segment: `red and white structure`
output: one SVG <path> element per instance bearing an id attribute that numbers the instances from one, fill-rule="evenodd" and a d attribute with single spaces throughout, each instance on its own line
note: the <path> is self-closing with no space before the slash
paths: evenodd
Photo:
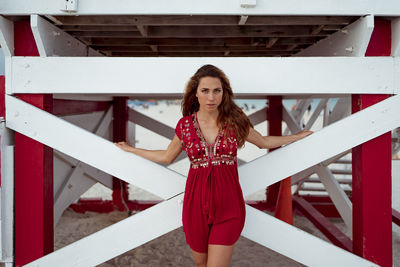
<path id="1" fill-rule="evenodd" d="M 128 121 L 140 125 L 168 138 L 173 138 L 173 128 L 127 107 L 127 99 L 176 99 L 182 96 L 183 88 L 188 79 L 200 66 L 210 63 L 220 67 L 229 77 L 235 94 L 240 98 L 268 99 L 269 106 L 249 116 L 254 125 L 268 120 L 271 132 L 282 133 L 282 121 L 286 126 L 285 134 L 311 128 L 320 113 L 324 114 L 324 127 L 307 138 L 276 150 L 249 162 L 242 161 L 239 167 L 240 182 L 245 196 L 270 186 L 267 201 L 248 201 L 246 223 L 241 235 L 308 266 L 392 266 L 392 221 L 399 224 L 399 213 L 391 207 L 391 154 L 398 151 L 398 144 L 392 144 L 391 131 L 400 126 L 400 5 L 397 0 L 388 0 L 383 3 L 371 0 L 333 1 L 310 0 L 300 5 L 287 0 L 204 1 L 197 3 L 186 1 L 121 1 L 117 4 L 103 0 L 55 1 L 41 0 L 30 3 L 22 0 L 4 0 L 0 5 L 0 44 L 5 56 L 5 76 L 0 76 L 1 160 L 1 259 L 8 266 L 95 266 L 180 227 L 185 177 L 170 169 L 119 149 L 112 142 L 127 139 Z M 236 15 L 238 25 L 246 25 L 253 18 L 294 20 L 298 15 L 310 21 L 318 17 L 354 16 L 359 17 L 348 25 L 288 57 L 256 56 L 233 56 L 236 50 L 226 51 L 220 56 L 127 57 L 101 51 L 83 41 L 88 36 L 84 30 L 75 35 L 67 31 L 81 26 L 69 26 L 61 21 L 62 16 L 78 20 L 81 16 L 116 19 L 127 14 L 149 20 L 168 21 L 171 17 L 212 15 L 216 22 Z M 92 186 L 98 182 L 113 190 L 112 201 L 88 200 L 73 204 L 74 210 L 92 210 L 100 212 L 141 209 L 139 213 L 53 252 L 54 227 L 64 211 Z M 287 216 L 288 203 L 301 211 L 327 236 L 331 243 L 322 240 L 259 210 L 271 207 L 271 201 L 282 219 Z M 128 199 L 127 184 L 132 184 L 161 197 L 163 201 L 145 203 Z M 306 197 L 298 192 L 310 190 L 306 184 L 321 182 L 329 197 Z M 337 213 L 352 232 L 351 240 L 325 218 Z M 353 165 L 350 172 L 352 178 L 336 179 L 334 174 L 341 173 L 328 165 L 340 162 Z M 136 33 L 143 37 L 164 35 L 138 23 Z M 303 120 L 311 99 L 321 99 L 309 121 Z M 287 110 L 282 104 L 282 99 L 300 99 L 295 109 Z M 96 34 L 106 38 L 129 35 L 111 31 Z M 339 98 L 331 113 L 327 106 L 329 98 Z M 271 36 L 265 47 L 271 48 L 280 38 Z M 352 196 L 346 193 L 343 184 L 352 184 Z M 162 51 L 161 46 L 150 45 L 153 53 Z M 73 121 L 66 115 L 86 114 Z M 206 39 L 212 28 L 199 32 Z M 347 162 L 341 158 L 350 153 L 353 160 Z M 316 27 L 311 34 L 323 31 L 323 27 Z M 288 201 L 282 194 L 292 191 Z M 207 25 L 208 21 L 202 20 L 197 26 Z M 322 208 L 322 201 L 327 201 L 331 204 Z"/>

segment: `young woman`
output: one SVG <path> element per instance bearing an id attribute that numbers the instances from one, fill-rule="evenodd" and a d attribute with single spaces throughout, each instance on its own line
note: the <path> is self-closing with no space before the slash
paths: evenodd
<path id="1" fill-rule="evenodd" d="M 178 122 L 175 129 L 175 136 L 166 150 L 149 150 L 131 147 L 125 142 L 114 143 L 122 149 L 159 163 L 172 163 L 181 152 L 185 150 L 191 163 L 185 189 L 182 218 L 183 228 L 187 242 L 191 249 L 196 266 L 218 267 L 229 266 L 235 243 L 240 236 L 245 223 L 245 204 L 238 177 L 237 160 L 237 150 L 247 141 L 254 144 L 261 149 L 274 148 L 296 141 L 312 133 L 311 131 L 304 130 L 297 134 L 286 136 L 263 136 L 254 129 L 248 118 L 244 113 L 233 101 L 234 96 L 228 79 L 222 71 L 213 65 L 204 65 L 191 77 L 187 85 L 182 103 L 182 110 L 183 116 Z"/>

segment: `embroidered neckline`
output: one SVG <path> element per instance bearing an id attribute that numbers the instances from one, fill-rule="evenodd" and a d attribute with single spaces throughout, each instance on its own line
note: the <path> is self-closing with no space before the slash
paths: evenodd
<path id="1" fill-rule="evenodd" d="M 213 143 L 211 144 L 207 142 L 200 128 L 197 116 L 197 112 L 194 112 L 193 115 L 195 124 L 194 122 L 194 124 L 196 131 L 197 134 L 201 141 L 205 143 L 207 145 L 211 147 L 213 147 L 215 145 L 219 138 L 221 133 L 221 129 L 219 128 L 218 127 L 218 132 L 216 137 Z"/>

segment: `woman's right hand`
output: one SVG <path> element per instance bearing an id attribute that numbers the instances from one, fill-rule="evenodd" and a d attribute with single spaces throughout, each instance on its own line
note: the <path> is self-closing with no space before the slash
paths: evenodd
<path id="1" fill-rule="evenodd" d="M 116 146 L 123 150 L 127 152 L 133 152 L 133 147 L 128 144 L 124 141 L 122 141 L 120 142 L 114 143 Z"/>

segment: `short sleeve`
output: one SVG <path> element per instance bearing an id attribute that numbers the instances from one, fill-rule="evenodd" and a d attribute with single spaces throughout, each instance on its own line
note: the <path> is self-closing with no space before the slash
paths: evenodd
<path id="1" fill-rule="evenodd" d="M 180 140 L 182 141 L 183 136 L 181 135 L 183 135 L 183 131 L 182 118 L 178 121 L 178 122 L 175 128 L 175 133 Z"/>

